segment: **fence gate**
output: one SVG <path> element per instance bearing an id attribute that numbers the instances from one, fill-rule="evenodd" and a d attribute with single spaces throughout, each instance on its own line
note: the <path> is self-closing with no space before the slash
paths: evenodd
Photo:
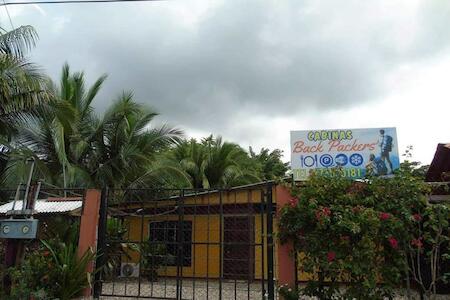
<path id="1" fill-rule="evenodd" d="M 97 266 L 103 266 L 102 271 L 97 273 L 94 288 L 95 297 L 102 299 L 140 298 L 163 299 L 274 299 L 272 220 L 273 210 L 271 184 L 262 184 L 224 190 L 160 189 L 103 190 L 98 237 L 100 255 L 97 262 Z"/>

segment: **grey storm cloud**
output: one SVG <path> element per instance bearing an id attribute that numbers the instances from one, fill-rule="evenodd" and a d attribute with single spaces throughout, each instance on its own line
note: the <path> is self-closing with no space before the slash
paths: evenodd
<path id="1" fill-rule="evenodd" d="M 68 61 L 74 69 L 84 69 L 91 80 L 103 73 L 110 75 L 96 105 L 100 111 L 123 90 L 133 90 L 138 101 L 148 103 L 162 113 L 164 118 L 174 124 L 191 128 L 216 131 L 238 121 L 235 114 L 290 115 L 313 109 L 331 111 L 374 101 L 385 94 L 384 77 L 401 64 L 428 58 L 448 48 L 448 36 L 450 4 L 446 1 L 423 1 L 411 18 L 402 19 L 403 12 L 397 7 L 389 7 L 393 1 L 346 1 L 345 6 L 335 1 L 259 1 L 254 0 L 210 2 L 209 8 L 190 24 L 185 23 L 182 15 L 173 10 L 180 2 L 170 1 L 131 4 L 43 6 L 44 14 L 27 6 L 15 19 L 16 23 L 28 23 L 36 27 L 41 37 L 33 57 L 54 77 L 58 75 L 63 62 Z"/>

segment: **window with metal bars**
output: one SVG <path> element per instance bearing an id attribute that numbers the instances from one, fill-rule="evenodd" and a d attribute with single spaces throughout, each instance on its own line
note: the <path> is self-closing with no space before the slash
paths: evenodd
<path id="1" fill-rule="evenodd" d="M 177 246 L 181 243 L 182 248 L 181 253 L 181 264 L 184 266 L 191 266 L 192 258 L 191 259 L 192 237 L 192 221 L 153 221 L 149 223 L 149 241 L 159 244 L 164 244 L 168 255 L 177 258 L 178 255 L 177 250 Z M 167 264 L 169 266 L 173 266 L 177 265 L 178 258 L 173 260 L 169 260 Z M 181 240 L 177 239 L 181 233 Z"/>

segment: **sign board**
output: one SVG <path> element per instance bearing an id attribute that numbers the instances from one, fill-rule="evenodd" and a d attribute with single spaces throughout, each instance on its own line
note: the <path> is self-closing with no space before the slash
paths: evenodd
<path id="1" fill-rule="evenodd" d="M 388 175 L 398 168 L 400 163 L 399 158 L 396 128 L 368 128 L 364 129 L 347 129 L 325 130 L 291 131 L 291 166 L 294 176 L 294 180 L 307 180 L 311 171 L 318 172 L 330 172 L 330 168 L 341 167 L 346 177 L 353 178 L 362 178 L 368 175 Z"/>

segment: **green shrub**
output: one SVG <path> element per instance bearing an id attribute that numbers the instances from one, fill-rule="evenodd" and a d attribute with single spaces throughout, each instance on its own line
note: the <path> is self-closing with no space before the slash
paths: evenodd
<path id="1" fill-rule="evenodd" d="M 20 267 L 10 269 L 9 271 L 13 284 L 11 291 L 10 299 L 27 299 L 32 296 L 36 299 L 51 299 L 55 298 L 56 287 L 53 283 L 58 279 L 58 274 L 53 271 L 55 267 L 53 259 L 49 250 L 43 246 L 28 254 L 26 258 Z"/>
<path id="2" fill-rule="evenodd" d="M 128 232 L 121 219 L 115 218 L 109 218 L 107 221 L 107 238 L 105 247 L 101 254 L 105 263 L 104 265 L 103 272 L 104 276 L 108 279 L 112 279 L 116 277 L 120 272 L 121 263 L 123 258 L 130 259 L 130 251 L 136 250 L 136 246 L 133 244 L 128 244 L 121 242 L 126 239 L 125 237 Z"/>
<path id="3" fill-rule="evenodd" d="M 363 182 L 356 182 L 346 178 L 339 172 L 331 172 L 332 176 L 314 175 L 300 188 L 293 188 L 291 193 L 294 197 L 290 204 L 282 208 L 279 226 L 279 237 L 282 242 L 292 241 L 296 252 L 304 254 L 298 257 L 301 271 L 314 274 L 315 280 L 309 282 L 301 292 L 307 295 L 316 296 L 322 299 L 378 299 L 393 297 L 394 289 L 401 287 L 408 275 L 412 273 L 412 264 L 407 262 L 412 250 L 416 252 L 421 243 L 443 246 L 448 244 L 448 238 L 442 232 L 444 226 L 448 226 L 448 208 L 444 205 L 430 205 L 425 198 L 430 189 L 421 179 L 414 176 L 409 168 L 403 168 L 392 178 L 370 178 Z M 438 253 L 421 252 L 428 257 L 437 259 Z M 347 283 L 345 289 L 338 285 L 343 281 Z M 445 259 L 445 255 L 440 253 L 440 260 Z"/>
<path id="4" fill-rule="evenodd" d="M 278 289 L 279 294 L 283 297 L 284 300 L 297 300 L 299 299 L 299 295 L 298 291 L 290 287 L 287 284 L 280 286 Z"/>
<path id="5" fill-rule="evenodd" d="M 150 281 L 157 281 L 158 277 L 158 270 L 162 265 L 166 265 L 170 263 L 173 257 L 167 254 L 167 251 L 165 245 L 159 243 L 155 243 L 148 241 L 141 245 L 140 249 L 141 257 L 141 275 L 146 278 Z"/>
<path id="6" fill-rule="evenodd" d="M 83 289 L 89 286 L 91 282 L 91 274 L 86 272 L 87 265 L 96 257 L 91 250 L 86 251 L 80 258 L 78 258 L 76 245 L 63 243 L 57 240 L 50 241 L 42 241 L 42 245 L 27 255 L 21 266 L 9 270 L 13 283 L 10 299 L 27 299 L 30 297 L 37 299 L 51 299 L 68 300 L 80 295 Z"/>

